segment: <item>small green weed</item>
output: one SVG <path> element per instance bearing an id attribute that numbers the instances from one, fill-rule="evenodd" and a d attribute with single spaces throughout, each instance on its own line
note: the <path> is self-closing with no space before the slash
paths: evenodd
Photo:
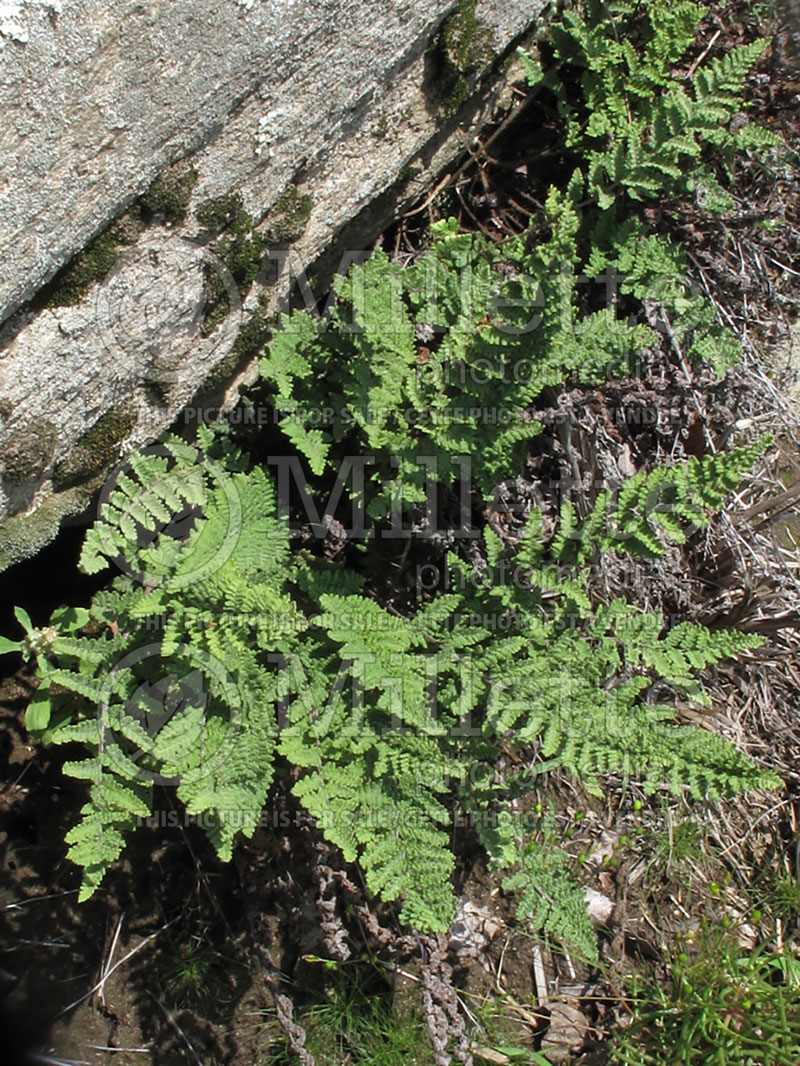
<path id="1" fill-rule="evenodd" d="M 169 950 L 159 976 L 163 998 L 172 1006 L 177 1008 L 198 1007 L 206 1005 L 219 998 L 221 972 L 219 955 L 211 946 L 194 937 Z"/>
<path id="2" fill-rule="evenodd" d="M 697 822 L 691 817 L 675 821 L 668 814 L 664 827 L 649 842 L 647 846 L 652 849 L 654 867 L 669 874 L 685 875 L 704 858 L 702 838 Z"/>
<path id="3" fill-rule="evenodd" d="M 777 878 L 770 892 L 770 899 L 771 909 L 777 917 L 784 919 L 793 918 L 800 918 L 800 883 L 793 877 L 784 873 Z"/>
<path id="4" fill-rule="evenodd" d="M 388 987 L 382 984 L 376 989 L 372 975 L 359 966 L 346 966 L 333 971 L 322 1000 L 306 1009 L 301 1015 L 300 1020 L 307 1033 L 306 1046 L 313 1055 L 318 1066 L 341 1066 L 345 1062 L 351 1066 L 433 1066 L 434 1060 L 428 1041 L 426 1022 L 414 1011 L 407 1012 L 394 1008 Z M 295 1066 L 296 1059 L 286 1044 L 272 1059 L 273 1066 Z"/>
<path id="5" fill-rule="evenodd" d="M 741 951 L 729 931 L 713 931 L 707 926 L 702 930 L 695 959 L 681 953 L 672 963 L 671 982 L 665 987 L 650 979 L 633 979 L 627 1000 L 633 1015 L 629 1028 L 617 1037 L 610 1056 L 615 1066 L 795 1066 L 800 1056 L 800 990 L 795 957 L 759 949 L 750 954 Z"/>

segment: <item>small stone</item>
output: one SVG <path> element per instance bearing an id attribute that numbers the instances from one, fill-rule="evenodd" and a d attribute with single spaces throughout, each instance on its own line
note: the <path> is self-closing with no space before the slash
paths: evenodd
<path id="1" fill-rule="evenodd" d="M 492 918 L 488 910 L 477 905 L 464 896 L 460 896 L 456 915 L 451 926 L 448 950 L 462 959 L 475 958 L 483 952 L 497 933 L 499 928 L 497 924 Z"/>
<path id="2" fill-rule="evenodd" d="M 607 925 L 615 908 L 615 903 L 605 895 L 597 890 L 592 888 L 586 888 L 584 892 L 584 896 L 587 906 L 587 914 L 592 922 L 599 925 Z"/>

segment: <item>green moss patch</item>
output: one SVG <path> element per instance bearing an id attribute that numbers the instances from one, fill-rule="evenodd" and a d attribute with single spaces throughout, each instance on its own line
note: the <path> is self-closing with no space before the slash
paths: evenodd
<path id="1" fill-rule="evenodd" d="M 175 224 L 183 220 L 187 212 L 193 188 L 197 180 L 197 173 L 181 162 L 168 167 L 160 173 L 145 193 L 122 215 L 114 221 L 82 251 L 75 256 L 31 301 L 31 307 L 36 310 L 74 305 L 87 294 L 92 284 L 105 278 L 117 262 L 121 247 L 134 244 L 148 225 L 163 223 Z"/>
<path id="2" fill-rule="evenodd" d="M 198 177 L 197 172 L 181 163 L 177 163 L 163 170 L 141 198 L 140 202 L 144 216 L 148 222 L 162 220 L 175 225 L 185 218 L 191 198 L 191 194 Z"/>
<path id="3" fill-rule="evenodd" d="M 233 278 L 241 297 L 245 298 L 259 272 L 263 255 L 263 239 L 255 229 L 253 217 L 244 209 L 240 193 L 230 193 L 205 202 L 195 212 L 197 219 L 208 232 L 219 234 L 208 246 L 223 262 Z M 230 312 L 228 290 L 225 280 L 213 266 L 207 265 L 204 286 L 205 303 L 202 332 L 205 337 L 215 330 Z"/>
<path id="4" fill-rule="evenodd" d="M 458 9 L 445 20 L 440 33 L 429 54 L 433 68 L 427 93 L 430 109 L 436 114 L 448 116 L 454 114 L 469 97 L 480 75 L 490 66 L 496 57 L 493 34 L 490 28 L 476 16 L 476 0 L 463 0 Z"/>
<path id="5" fill-rule="evenodd" d="M 51 308 L 76 304 L 86 295 L 93 283 L 105 277 L 114 266 L 118 257 L 118 242 L 112 232 L 106 231 L 96 238 L 64 268 L 58 272 L 51 282 L 38 294 L 34 301 L 35 306 Z"/>
<path id="6" fill-rule="evenodd" d="M 296 185 L 290 185 L 281 195 L 269 213 L 266 235 L 269 244 L 289 244 L 299 239 L 305 231 L 313 208 L 313 200 L 310 195 L 302 193 Z"/>
<path id="7" fill-rule="evenodd" d="M 118 457 L 120 444 L 127 438 L 137 423 L 137 409 L 132 400 L 128 400 L 110 409 L 81 437 L 68 455 L 58 463 L 53 474 L 53 485 L 61 489 L 87 480 L 102 471 Z"/>
<path id="8" fill-rule="evenodd" d="M 197 207 L 195 214 L 196 218 L 204 228 L 211 233 L 219 233 L 224 230 L 228 230 L 232 232 L 244 232 L 252 229 L 253 221 L 250 215 L 244 210 L 242 198 L 239 193 L 228 193 L 205 201 Z"/>

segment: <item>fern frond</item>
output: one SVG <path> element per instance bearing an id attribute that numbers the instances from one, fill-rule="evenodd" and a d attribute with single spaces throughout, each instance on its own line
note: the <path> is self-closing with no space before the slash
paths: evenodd
<path id="1" fill-rule="evenodd" d="M 516 907 L 517 917 L 527 919 L 536 930 L 543 930 L 577 949 L 588 962 L 596 962 L 598 958 L 597 942 L 588 917 L 583 891 L 577 884 L 567 855 L 557 847 L 538 845 L 530 842 L 520 858 L 520 870 L 504 879 L 503 888 L 508 891 L 520 891 Z"/>

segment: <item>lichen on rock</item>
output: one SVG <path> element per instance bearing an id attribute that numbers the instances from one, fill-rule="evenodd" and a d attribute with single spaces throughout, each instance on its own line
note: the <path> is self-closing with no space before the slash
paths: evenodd
<path id="1" fill-rule="evenodd" d="M 15 41 L 19 44 L 26 44 L 30 36 L 29 22 L 31 10 L 39 10 L 51 15 L 58 15 L 62 9 L 62 0 L 4 0 L 0 5 L 0 51 L 4 48 L 7 40 Z"/>
<path id="2" fill-rule="evenodd" d="M 39 503 L 35 511 L 27 514 L 17 514 L 6 518 L 0 525 L 0 571 L 30 557 L 52 541 L 58 533 L 63 519 L 68 516 L 78 514 L 86 508 L 90 502 L 93 488 L 81 486 L 50 496 Z"/>

